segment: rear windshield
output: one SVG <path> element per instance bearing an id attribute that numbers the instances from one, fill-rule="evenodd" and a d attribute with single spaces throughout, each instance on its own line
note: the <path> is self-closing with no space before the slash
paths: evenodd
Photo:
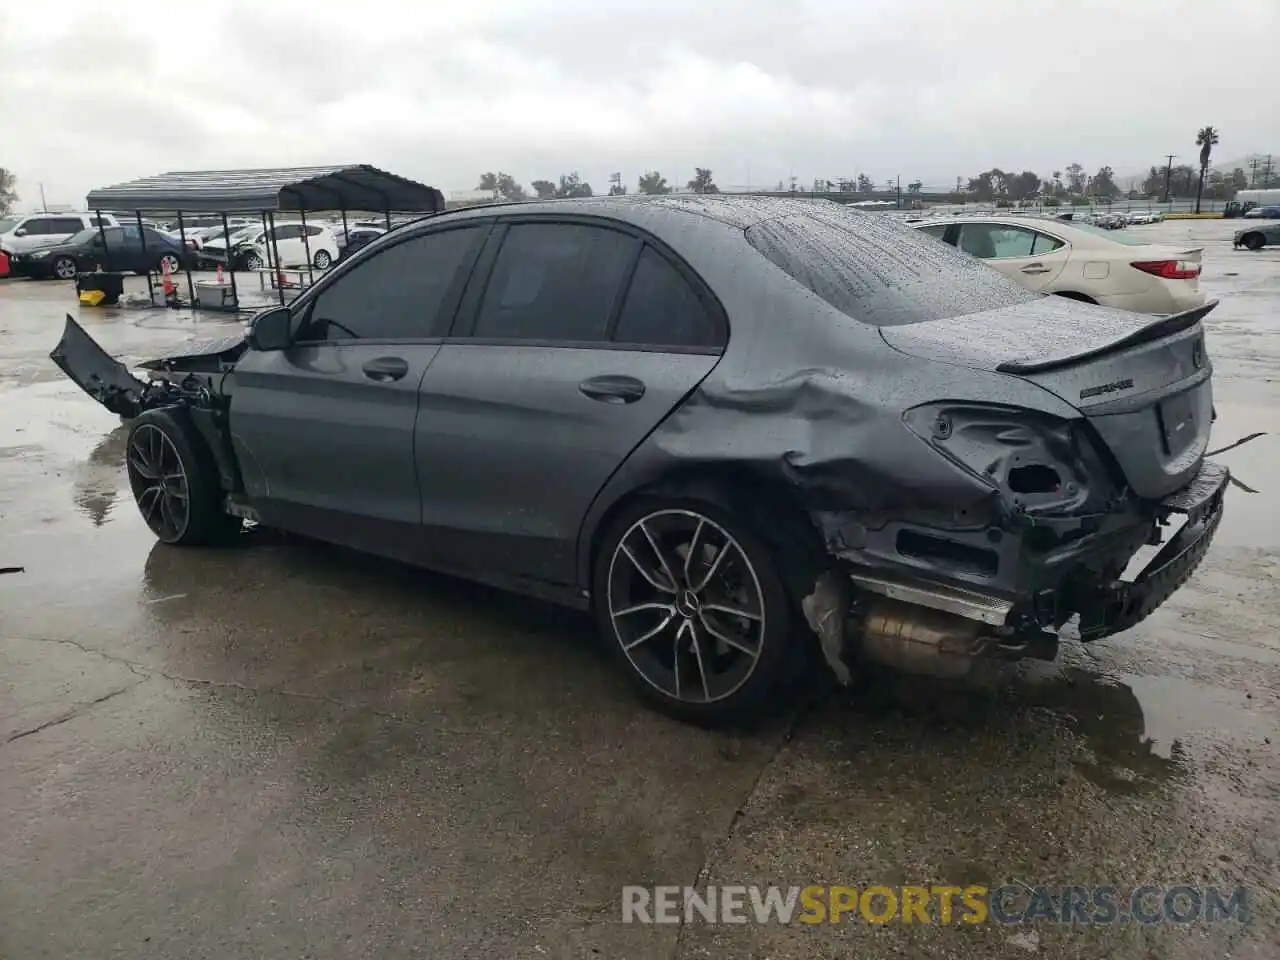
<path id="1" fill-rule="evenodd" d="M 1034 300 L 1038 296 L 973 258 L 882 213 L 864 213 L 833 205 L 815 205 L 813 212 L 794 213 L 757 223 L 746 230 L 747 239 L 761 254 L 819 297 L 850 317 L 874 326 L 893 326 L 972 314 Z"/>

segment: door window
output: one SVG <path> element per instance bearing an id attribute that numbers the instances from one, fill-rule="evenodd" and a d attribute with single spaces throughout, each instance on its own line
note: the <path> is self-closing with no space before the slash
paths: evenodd
<path id="1" fill-rule="evenodd" d="M 999 259 L 1032 256 L 1037 234 L 1033 231 L 1007 225 L 991 223 L 966 223 L 961 226 L 958 245 L 961 250 L 973 256 L 985 259 Z"/>
<path id="2" fill-rule="evenodd" d="M 294 224 L 288 224 L 275 227 L 274 236 L 277 241 L 302 238 L 302 231 L 300 225 Z"/>
<path id="3" fill-rule="evenodd" d="M 1037 233 L 1034 243 L 1033 250 L 1033 255 L 1038 256 L 1059 249 L 1065 245 L 1063 241 L 1057 239 L 1044 234 Z"/>
<path id="4" fill-rule="evenodd" d="M 587 225 L 549 223 L 545 224 L 517 224 L 509 229 L 496 259 L 479 308 L 473 335 L 478 338 L 514 339 L 565 342 L 603 341 L 620 287 L 631 264 L 638 240 L 617 231 Z"/>
<path id="5" fill-rule="evenodd" d="M 16 229 L 24 229 L 27 236 L 36 236 L 47 235 L 52 232 L 49 228 L 50 221 L 48 219 L 34 218 L 24 222 Z"/>
<path id="6" fill-rule="evenodd" d="M 310 310 L 299 340 L 418 339 L 444 336 L 453 318 L 445 306 L 455 302 L 452 295 L 471 265 L 480 239 L 488 232 L 485 224 L 418 236 L 385 249 L 337 277 L 318 294 Z"/>
<path id="7" fill-rule="evenodd" d="M 943 238 L 950 224 L 937 224 L 928 226 L 918 227 L 919 231 L 939 239 Z"/>
<path id="8" fill-rule="evenodd" d="M 45 233 L 56 235 L 77 233 L 84 229 L 84 225 L 81 219 L 76 217 L 68 218 L 50 218 L 45 221 L 46 225 Z"/>
<path id="9" fill-rule="evenodd" d="M 669 261 L 650 246 L 646 246 L 638 262 L 612 340 L 621 343 L 674 347 L 715 347 L 723 345 L 724 339 L 719 323 L 707 309 L 692 285 Z"/>

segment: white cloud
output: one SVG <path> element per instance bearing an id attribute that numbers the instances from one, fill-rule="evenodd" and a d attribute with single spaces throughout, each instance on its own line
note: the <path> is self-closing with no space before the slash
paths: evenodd
<path id="1" fill-rule="evenodd" d="M 688 180 L 695 165 L 711 167 L 721 185 L 870 174 L 879 182 L 896 175 L 940 186 L 994 165 L 1047 173 L 1073 162 L 1137 172 L 1171 151 L 1192 159 L 1195 130 L 1209 122 L 1220 129 L 1219 158 L 1280 147 L 1280 116 L 1263 80 L 1271 58 L 1248 40 L 1278 35 L 1280 7 L 1274 0 L 1225 0 L 1209 8 L 1192 0 L 989 0 L 965 8 L 937 0 L 856 0 L 845 6 L 788 0 L 678 2 L 674 0 L 494 0 L 340 3 L 324 0 L 163 7 L 122 0 L 109 6 L 66 0 L 55 19 L 36 4 L 6 5 L 0 23 L 0 164 L 15 171 L 28 198 L 42 181 L 51 200 L 78 202 L 91 187 L 166 170 L 367 161 L 450 190 L 472 187 L 482 169 L 505 169 L 525 182 L 577 169 L 598 188 L 618 169 L 631 184 L 642 170 L 658 168 L 673 182 Z"/>

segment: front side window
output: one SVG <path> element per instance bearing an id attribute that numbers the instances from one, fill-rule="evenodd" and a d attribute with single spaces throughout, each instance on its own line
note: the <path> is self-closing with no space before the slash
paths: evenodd
<path id="1" fill-rule="evenodd" d="M 334 279 L 314 300 L 299 340 L 421 339 L 444 336 L 453 318 L 443 310 L 464 270 L 469 269 L 480 239 L 487 231 L 487 225 L 465 227 L 415 237 L 385 249 Z"/>
<path id="2" fill-rule="evenodd" d="M 724 340 L 721 328 L 687 279 L 663 256 L 651 247 L 646 246 L 636 266 L 612 340 L 619 343 L 667 347 L 714 347 L 723 345 Z"/>
<path id="3" fill-rule="evenodd" d="M 27 236 L 39 236 L 48 235 L 53 232 L 50 228 L 50 220 L 41 218 L 34 218 L 26 221 L 20 225 L 19 229 L 25 230 Z"/>
<path id="4" fill-rule="evenodd" d="M 72 218 L 52 218 L 46 221 L 48 225 L 46 232 L 53 235 L 66 234 L 74 234 L 85 228 L 82 220 L 76 216 Z"/>
<path id="5" fill-rule="evenodd" d="M 949 226 L 948 224 L 936 224 L 916 228 L 921 232 L 939 239 L 943 239 Z"/>
<path id="6" fill-rule="evenodd" d="M 539 224 L 525 223 L 510 227 L 494 264 L 479 307 L 473 337 L 484 338 L 574 342 L 593 342 L 605 339 L 608 321 L 639 241 L 624 233 L 590 225 L 553 223 Z"/>

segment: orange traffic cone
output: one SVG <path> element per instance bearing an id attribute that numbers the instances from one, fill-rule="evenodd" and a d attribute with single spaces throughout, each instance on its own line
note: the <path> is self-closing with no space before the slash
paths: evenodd
<path id="1" fill-rule="evenodd" d="M 216 269 L 216 282 L 220 285 L 224 284 L 224 272 L 222 264 L 218 263 Z"/>
<path id="2" fill-rule="evenodd" d="M 168 258 L 165 258 L 162 262 L 162 288 L 165 299 L 169 300 L 175 297 L 176 293 L 176 287 L 170 273 Z"/>
<path id="3" fill-rule="evenodd" d="M 287 280 L 283 266 L 280 262 L 277 254 L 276 262 L 277 272 L 277 282 L 279 287 L 283 288 L 289 285 L 289 281 Z"/>

